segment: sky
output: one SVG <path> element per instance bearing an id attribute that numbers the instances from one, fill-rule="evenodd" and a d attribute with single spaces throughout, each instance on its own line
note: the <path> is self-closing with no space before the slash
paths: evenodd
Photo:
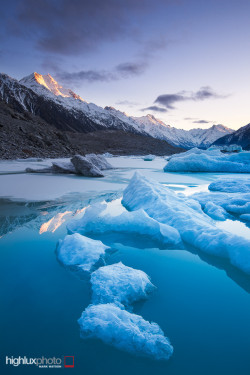
<path id="1" fill-rule="evenodd" d="M 112 106 L 132 116 L 143 116 L 151 114 L 168 124 L 179 128 L 190 129 L 195 127 L 206 128 L 216 124 L 221 124 L 236 129 L 250 123 L 249 99 L 250 95 L 250 26 L 249 22 L 250 0 L 54 0 L 1 0 L 0 47 L 0 71 L 18 79 L 35 72 L 42 74 L 48 73 L 64 86 L 72 89 L 87 101 L 102 106 Z"/>

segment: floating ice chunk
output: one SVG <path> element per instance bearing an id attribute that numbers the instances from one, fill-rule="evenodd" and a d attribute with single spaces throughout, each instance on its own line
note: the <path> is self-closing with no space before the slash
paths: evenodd
<path id="1" fill-rule="evenodd" d="M 245 173 L 250 173 L 250 152 L 242 152 L 235 154 L 229 154 L 223 153 L 218 150 L 211 149 L 205 150 L 200 150 L 195 148 L 183 153 L 172 156 L 165 167 L 164 166 L 164 171 L 169 172 L 222 172 Z"/>
<path id="2" fill-rule="evenodd" d="M 204 209 L 208 201 L 213 202 L 217 206 L 221 207 L 230 214 L 239 215 L 246 214 L 250 214 L 250 193 L 230 193 L 216 192 L 208 193 L 203 192 L 197 193 L 192 195 L 192 198 L 198 201 Z"/>
<path id="3" fill-rule="evenodd" d="M 174 228 L 166 224 L 160 223 L 152 218 L 142 209 L 132 212 L 125 211 L 120 214 L 116 214 L 112 215 L 105 212 L 108 204 L 100 204 L 100 203 L 91 206 L 86 210 L 84 216 L 80 219 L 69 222 L 67 228 L 72 233 L 76 232 L 85 233 L 104 233 L 109 232 L 126 233 L 146 235 L 166 245 L 175 245 L 181 243 L 181 238 L 179 232 Z M 197 201 L 192 201 L 197 205 L 198 205 Z"/>
<path id="4" fill-rule="evenodd" d="M 91 280 L 93 295 L 93 303 L 108 303 L 112 302 L 128 306 L 129 305 L 141 299 L 146 299 L 148 295 L 154 288 L 154 286 L 145 272 L 126 266 L 121 262 L 119 263 L 102 267 L 92 273 Z"/>
<path id="5" fill-rule="evenodd" d="M 120 308 L 114 304 L 99 304 L 97 305 L 90 305 L 82 314 L 78 322 L 80 326 L 81 336 L 83 339 L 90 338 L 95 338 L 100 339 L 105 343 L 113 346 L 119 349 L 135 354 L 150 357 L 157 360 L 168 360 L 173 352 L 173 348 L 161 329 L 156 323 L 151 323 L 145 320 L 140 316 L 129 312 Z"/>
<path id="6" fill-rule="evenodd" d="M 148 155 L 147 155 L 143 157 L 143 160 L 146 161 L 153 161 L 155 159 L 155 155 L 150 155 L 152 154 Z"/>
<path id="7" fill-rule="evenodd" d="M 86 159 L 96 166 L 101 170 L 106 170 L 115 168 L 105 159 L 105 157 L 103 155 L 89 154 L 85 155 Z"/>
<path id="8" fill-rule="evenodd" d="M 224 208 L 217 205 L 210 201 L 208 202 L 207 202 L 204 208 L 204 211 L 207 215 L 216 220 L 220 220 L 223 221 L 227 219 L 227 213 L 224 209 Z"/>
<path id="9" fill-rule="evenodd" d="M 66 265 L 80 265 L 84 271 L 90 271 L 92 267 L 97 263 L 99 259 L 105 255 L 105 250 L 109 248 L 100 241 L 97 241 L 81 235 L 77 233 L 72 235 L 67 235 L 63 240 L 59 241 L 59 245 L 57 251 L 58 259 Z"/>
<path id="10" fill-rule="evenodd" d="M 238 192 L 245 193 L 250 193 L 250 179 L 219 179 L 209 185 L 208 189 L 211 191 L 218 191 L 232 193 Z"/>
<path id="11" fill-rule="evenodd" d="M 70 162 L 64 161 L 60 161 L 62 162 L 53 162 L 52 165 L 52 172 L 55 173 L 76 173 L 76 171 L 72 163 Z"/>
<path id="12" fill-rule="evenodd" d="M 89 160 L 87 158 L 80 155 L 75 155 L 75 156 L 71 158 L 71 162 L 73 165 L 76 171 L 76 173 L 87 177 L 104 177 L 104 176 L 99 168 Z"/>
<path id="13" fill-rule="evenodd" d="M 183 241 L 193 246 L 206 253 L 227 258 L 236 266 L 245 272 L 250 273 L 250 241 L 242 237 L 230 233 L 216 227 L 215 223 L 204 213 L 194 209 L 188 203 L 188 198 L 178 197 L 177 194 L 166 187 L 156 182 L 148 180 L 136 173 L 125 190 L 123 197 L 123 203 L 128 209 L 133 210 L 144 209 L 149 216 L 161 223 L 166 223 L 176 228 L 179 232 Z"/>

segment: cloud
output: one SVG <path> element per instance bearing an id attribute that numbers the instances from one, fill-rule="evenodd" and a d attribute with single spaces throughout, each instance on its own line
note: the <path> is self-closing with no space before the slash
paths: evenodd
<path id="1" fill-rule="evenodd" d="M 193 121 L 193 123 L 200 124 L 207 124 L 211 122 L 212 121 L 200 120 L 195 120 L 197 121 Z"/>
<path id="2" fill-rule="evenodd" d="M 196 92 L 181 91 L 181 92 L 174 94 L 165 94 L 158 96 L 154 103 L 158 103 L 164 106 L 168 109 L 175 109 L 174 103 L 175 104 L 179 102 L 190 101 L 201 101 L 209 99 L 224 98 L 228 97 L 226 96 L 220 95 L 214 92 L 209 86 L 204 86 L 206 87 L 202 87 Z"/>
<path id="3" fill-rule="evenodd" d="M 60 71 L 55 74 L 56 78 L 64 83 L 76 85 L 81 83 L 85 81 L 92 83 L 93 82 L 103 82 L 114 81 L 139 75 L 143 73 L 146 67 L 146 63 L 136 62 L 126 62 L 115 66 L 113 70 L 109 71 L 105 70 L 100 71 L 96 70 L 83 70 L 76 72 L 70 72 Z"/>
<path id="4" fill-rule="evenodd" d="M 139 26 L 144 16 L 150 15 L 154 10 L 157 11 L 154 0 L 43 0 L 14 0 L 14 4 L 16 8 L 16 13 L 10 22 L 9 27 L 12 33 L 24 36 L 35 41 L 36 47 L 40 50 L 51 53 L 65 56 L 86 53 L 98 49 L 102 44 L 117 41 L 122 42 L 126 37 L 135 40 L 141 33 Z M 172 0 L 158 0 L 158 6 L 164 6 Z"/>
<path id="5" fill-rule="evenodd" d="M 131 107 L 134 106 L 138 105 L 138 104 L 137 102 L 133 102 L 128 100 L 121 100 L 123 101 L 119 101 L 114 104 L 119 105 L 123 105 Z"/>
<path id="6" fill-rule="evenodd" d="M 126 62 L 128 63 L 123 63 L 116 66 L 115 71 L 120 75 L 124 77 L 128 77 L 136 75 L 140 75 L 140 74 L 144 73 L 145 70 L 147 66 L 147 63 L 145 62 Z"/>
<path id="7" fill-rule="evenodd" d="M 141 111 L 152 111 L 159 112 L 164 113 L 162 112 L 167 112 L 167 109 L 161 107 L 155 106 L 151 106 L 141 109 Z"/>

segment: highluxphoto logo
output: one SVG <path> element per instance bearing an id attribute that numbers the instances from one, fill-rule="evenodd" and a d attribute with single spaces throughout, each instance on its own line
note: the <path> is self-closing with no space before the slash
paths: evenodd
<path id="1" fill-rule="evenodd" d="M 21 366 L 32 366 L 32 365 L 36 366 L 40 368 L 74 368 L 74 356 L 66 356 L 55 358 L 57 357 L 52 357 L 48 358 L 43 356 L 42 357 L 30 358 L 32 357 L 22 356 L 15 357 L 13 356 L 6 356 L 6 360 L 4 364 L 9 365 L 16 367 Z"/>

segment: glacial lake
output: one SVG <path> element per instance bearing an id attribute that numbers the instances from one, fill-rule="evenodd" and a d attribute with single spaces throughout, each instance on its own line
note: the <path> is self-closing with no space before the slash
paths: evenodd
<path id="1" fill-rule="evenodd" d="M 83 278 L 59 264 L 55 252 L 57 241 L 64 238 L 67 233 L 66 225 L 69 220 L 81 217 L 86 207 L 95 202 L 108 201 L 110 211 L 119 209 L 119 198 L 136 170 L 147 177 L 157 180 L 174 190 L 189 195 L 193 192 L 206 191 L 209 184 L 220 177 L 232 177 L 249 178 L 249 175 L 186 173 L 164 173 L 162 168 L 167 163 L 162 157 L 149 162 L 137 157 L 116 157 L 108 159 L 117 169 L 105 171 L 105 177 L 95 179 L 66 175 L 24 174 L 25 167 L 40 167 L 48 165 L 51 161 L 0 161 L 0 239 L 1 259 L 0 264 L 1 286 L 1 356 L 56 357 L 75 356 L 75 368 L 70 370 L 76 374 L 143 375 L 222 375 L 250 375 L 250 278 L 221 259 L 198 253 L 195 249 L 160 249 L 142 236 L 127 236 L 107 234 L 93 237 L 101 240 L 116 250 L 107 258 L 107 265 L 121 261 L 128 266 L 145 271 L 157 288 L 150 298 L 134 306 L 134 311 L 145 319 L 158 323 L 174 347 L 174 353 L 169 361 L 157 361 L 123 352 L 94 339 L 82 340 L 77 320 L 90 302 L 91 292 L 89 280 Z M 249 238 L 250 230 L 243 222 L 228 220 L 217 224 L 227 230 Z M 2 374 L 55 372 L 61 370 L 12 367 L 8 367 L 1 363 Z"/>

